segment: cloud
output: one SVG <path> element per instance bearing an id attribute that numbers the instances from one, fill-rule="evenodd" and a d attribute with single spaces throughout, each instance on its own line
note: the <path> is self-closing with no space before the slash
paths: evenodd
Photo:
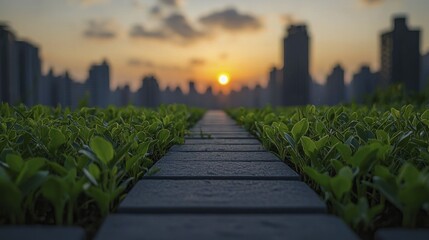
<path id="1" fill-rule="evenodd" d="M 162 14 L 162 8 L 159 6 L 155 6 L 150 9 L 150 14 L 155 17 L 160 17 Z"/>
<path id="2" fill-rule="evenodd" d="M 146 30 L 144 26 L 142 25 L 137 24 L 133 26 L 130 33 L 130 36 L 136 38 L 141 38 L 160 39 L 165 39 L 168 37 L 166 33 L 162 30 Z"/>
<path id="3" fill-rule="evenodd" d="M 202 66 L 206 64 L 206 60 L 199 58 L 191 58 L 189 62 L 190 66 L 194 67 L 198 66 Z"/>
<path id="4" fill-rule="evenodd" d="M 249 30 L 258 30 L 262 28 L 263 24 L 259 18 L 252 15 L 238 12 L 235 8 L 230 8 L 222 11 L 217 11 L 209 14 L 200 18 L 199 22 L 207 27 L 216 28 L 234 32 L 238 31 Z"/>
<path id="5" fill-rule="evenodd" d="M 155 66 L 155 65 L 152 61 L 139 59 L 137 58 L 132 58 L 128 60 L 128 64 L 129 66 L 140 67 L 149 67 L 151 68 Z"/>
<path id="6" fill-rule="evenodd" d="M 116 37 L 117 36 L 115 22 L 111 19 L 93 19 L 86 22 L 86 29 L 83 33 L 85 37 L 95 39 L 112 39 Z"/>
<path id="7" fill-rule="evenodd" d="M 110 0 L 73 0 L 74 2 L 78 2 L 82 5 L 85 6 L 89 6 L 102 4 L 107 2 Z"/>
<path id="8" fill-rule="evenodd" d="M 373 6 L 378 5 L 384 2 L 384 0 L 358 0 L 362 3 L 366 5 Z"/>
<path id="9" fill-rule="evenodd" d="M 294 15 L 290 14 L 284 14 L 280 16 L 280 20 L 283 25 L 289 25 L 294 24 L 298 22 Z"/>
<path id="10" fill-rule="evenodd" d="M 185 17 L 186 16 L 176 13 L 175 13 L 164 19 L 164 23 L 167 28 L 175 35 L 180 37 L 181 38 L 191 40 L 199 38 L 203 36 L 204 34 L 194 29 L 189 22 Z"/>
<path id="11" fill-rule="evenodd" d="M 167 6 L 175 7 L 179 7 L 181 4 L 182 6 L 183 0 L 159 0 L 160 3 Z"/>
<path id="12" fill-rule="evenodd" d="M 138 67 L 163 70 L 184 71 L 188 69 L 175 65 L 165 65 L 156 63 L 150 60 L 137 58 L 130 58 L 127 63 L 129 66 L 134 67 Z"/>
<path id="13" fill-rule="evenodd" d="M 139 24 L 133 26 L 130 33 L 131 37 L 138 38 L 144 38 L 162 40 L 167 40 L 172 41 L 178 43 L 189 43 L 205 37 L 206 34 L 195 29 L 184 15 L 178 13 L 174 13 L 166 17 L 161 20 L 161 27 L 157 28 L 153 30 L 147 30 L 143 25 Z"/>

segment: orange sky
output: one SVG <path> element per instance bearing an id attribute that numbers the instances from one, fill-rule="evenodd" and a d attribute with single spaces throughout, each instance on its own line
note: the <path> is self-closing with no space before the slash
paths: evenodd
<path id="1" fill-rule="evenodd" d="M 346 68 L 348 79 L 363 64 L 368 64 L 373 68 L 378 68 L 378 37 L 380 32 L 390 28 L 392 13 L 408 13 L 411 27 L 417 26 L 424 30 L 429 29 L 429 23 L 426 11 L 429 7 L 429 0 L 406 0 L 373 1 L 363 0 L 326 0 L 322 1 L 306 0 L 219 0 L 215 1 L 209 0 L 38 0 L 36 5 L 33 0 L 0 0 L 0 21 L 6 21 L 15 31 L 18 36 L 31 40 L 41 46 L 44 72 L 53 67 L 58 74 L 68 69 L 73 77 L 81 81 L 86 79 L 89 65 L 107 58 L 111 65 L 112 73 L 111 89 L 129 83 L 134 90 L 139 87 L 143 75 L 155 73 L 162 87 L 179 85 L 186 89 L 188 80 L 195 80 L 201 92 L 209 85 L 214 85 L 218 91 L 217 77 L 222 71 L 231 75 L 231 85 L 223 89 L 226 91 L 246 85 L 266 84 L 269 70 L 274 65 L 282 67 L 282 42 L 286 24 L 294 22 L 307 22 L 311 37 L 311 72 L 316 81 L 322 82 L 335 64 L 340 63 Z M 422 51 L 429 50 L 429 35 L 426 31 L 422 36 Z"/>

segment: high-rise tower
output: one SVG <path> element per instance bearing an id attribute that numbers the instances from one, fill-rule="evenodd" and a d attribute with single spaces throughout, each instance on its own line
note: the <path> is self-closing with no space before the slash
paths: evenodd
<path id="1" fill-rule="evenodd" d="M 409 91 L 419 91 L 420 69 L 420 30 L 408 28 L 406 16 L 400 16 L 393 19 L 393 30 L 382 34 L 381 37 L 381 83 L 383 87 L 387 86 L 394 83 L 403 83 L 405 87 Z"/>
<path id="2" fill-rule="evenodd" d="M 306 25 L 290 25 L 287 30 L 287 35 L 284 39 L 284 57 L 283 80 L 283 105 L 305 105 L 309 103 L 310 82 L 311 80 L 309 72 L 310 46 L 310 39 Z"/>

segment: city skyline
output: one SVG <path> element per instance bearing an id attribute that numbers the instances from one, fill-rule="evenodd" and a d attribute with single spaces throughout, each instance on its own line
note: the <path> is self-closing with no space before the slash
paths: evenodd
<path id="1" fill-rule="evenodd" d="M 379 70 L 379 34 L 390 28 L 390 18 L 397 13 L 408 13 L 410 26 L 426 30 L 429 26 L 423 13 L 429 6 L 427 1 L 414 0 L 412 5 L 399 0 L 387 1 L 367 1 L 374 4 L 366 4 L 361 0 L 312 2 L 306 1 L 269 1 L 269 5 L 257 1 L 154 1 L 87 1 L 69 0 L 61 1 L 39 0 L 37 6 L 29 6 L 27 0 L 12 1 L 0 0 L 0 20 L 7 21 L 19 36 L 36 43 L 40 46 L 44 74 L 52 65 L 58 75 L 67 69 L 73 78 L 82 81 L 87 78 L 87 66 L 104 58 L 111 62 L 112 80 L 111 90 L 125 83 L 130 83 L 135 92 L 140 85 L 142 75 L 155 74 L 162 88 L 180 86 L 186 90 L 188 80 L 196 81 L 199 91 L 203 92 L 208 85 L 213 85 L 215 93 L 220 87 L 214 83 L 219 72 L 229 72 L 232 79 L 230 87 L 236 89 L 245 84 L 253 87 L 258 83 L 264 86 L 268 83 L 267 72 L 273 65 L 282 68 L 281 41 L 289 22 L 306 22 L 312 39 L 310 73 L 317 82 L 323 82 L 335 64 L 340 63 L 345 70 L 347 82 L 364 64 Z M 155 31 L 159 22 L 173 16 L 176 22 L 184 17 L 193 28 L 175 35 L 171 32 Z M 88 21 L 92 19 L 110 19 L 112 14 L 123 30 L 119 31 L 108 21 Z M 422 39 L 422 54 L 428 50 L 428 32 L 423 30 Z M 178 6 L 168 6 L 159 2 L 169 2 Z M 132 30 L 139 37 L 130 37 Z M 307 9 L 305 4 L 310 4 L 316 6 Z M 180 43 L 186 37 L 189 44 Z M 227 16 L 225 22 L 218 19 Z M 203 28 L 209 32 L 203 33 Z"/>
<path id="2" fill-rule="evenodd" d="M 244 85 L 238 90 L 232 90 L 228 94 L 214 93 L 212 86 L 207 87 L 204 92 L 197 92 L 197 82 L 188 81 L 188 92 L 184 92 L 180 86 L 161 88 L 158 79 L 152 75 L 145 75 L 138 90 L 133 92 L 128 85 L 111 90 L 111 68 L 109 62 L 105 59 L 90 66 L 88 77 L 84 82 L 77 82 L 67 71 L 58 75 L 51 69 L 46 75 L 41 72 L 42 59 L 40 59 L 38 47 L 28 42 L 17 39 L 7 26 L 0 26 L 0 100 L 14 104 L 23 103 L 29 106 L 40 104 L 51 106 L 61 106 L 74 108 L 82 106 L 106 107 L 110 105 L 123 106 L 130 104 L 138 106 L 155 107 L 163 103 L 182 103 L 192 106 L 211 108 L 237 107 L 292 106 L 312 104 L 319 105 L 333 105 L 349 102 L 363 103 L 366 97 L 378 89 L 383 90 L 393 84 L 401 83 L 408 93 L 426 91 L 429 81 L 429 73 L 428 54 L 420 55 L 420 36 L 422 32 L 417 28 L 410 28 L 406 16 L 393 16 L 391 28 L 380 35 L 380 69 L 376 70 L 367 65 L 362 65 L 359 71 L 354 72 L 351 84 L 345 85 L 345 69 L 338 63 L 326 77 L 326 84 L 322 85 L 313 80 L 309 72 L 312 41 L 307 26 L 303 24 L 292 24 L 288 26 L 283 41 L 283 68 L 273 67 L 268 74 L 269 81 L 266 87 L 257 84 L 254 88 Z M 218 78 L 219 84 L 228 85 L 229 76 L 222 73 Z"/>

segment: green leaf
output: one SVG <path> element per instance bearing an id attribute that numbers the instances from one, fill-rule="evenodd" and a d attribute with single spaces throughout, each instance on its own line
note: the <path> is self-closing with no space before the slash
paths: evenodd
<path id="1" fill-rule="evenodd" d="M 49 132 L 49 136 L 50 140 L 48 144 L 48 146 L 49 150 L 54 151 L 60 147 L 62 145 L 66 143 L 66 138 L 63 133 L 59 130 L 55 128 L 51 128 Z"/>
<path id="2" fill-rule="evenodd" d="M 47 159 L 41 158 L 30 158 L 25 162 L 23 167 L 17 178 L 15 182 L 19 185 L 22 182 L 26 181 L 28 178 L 33 177 L 33 175 L 37 173 L 41 168 L 45 166 L 46 160 Z"/>
<path id="3" fill-rule="evenodd" d="M 94 186 L 98 186 L 98 184 L 97 180 L 92 174 L 90 171 L 84 168 L 83 171 L 83 172 L 86 177 Z"/>
<path id="4" fill-rule="evenodd" d="M 306 134 L 309 128 L 309 123 L 307 119 L 305 118 L 304 118 L 301 120 L 293 126 L 292 131 L 292 135 L 295 141 L 299 141 L 302 136 Z"/>
<path id="5" fill-rule="evenodd" d="M 391 114 L 396 118 L 394 119 L 399 119 L 401 114 L 400 115 L 400 111 L 394 108 L 391 108 Z"/>
<path id="6" fill-rule="evenodd" d="M 88 169 L 92 176 L 98 181 L 100 179 L 101 173 L 100 169 L 96 164 L 92 163 L 90 165 L 89 163 Z"/>
<path id="7" fill-rule="evenodd" d="M 152 176 L 160 171 L 161 169 L 155 166 L 153 167 L 151 167 L 147 172 L 145 175 L 146 176 Z"/>
<path id="8" fill-rule="evenodd" d="M 402 205 L 398 197 L 398 189 L 396 185 L 387 182 L 383 179 L 381 177 L 375 176 L 373 178 L 373 187 L 374 187 L 385 197 L 393 204 L 399 209 L 403 209 Z"/>
<path id="9" fill-rule="evenodd" d="M 113 147 L 111 143 L 100 137 L 96 136 L 90 140 L 90 147 L 92 150 L 96 155 L 99 160 L 106 164 L 110 162 L 113 159 L 114 153 Z"/>
<path id="10" fill-rule="evenodd" d="M 304 168 L 303 166 L 303 171 L 314 181 L 318 184 L 323 187 L 328 188 L 330 187 L 330 177 L 327 175 L 320 173 L 315 169 L 307 166 L 305 166 Z"/>
<path id="11" fill-rule="evenodd" d="M 6 157 L 6 162 L 11 170 L 17 173 L 19 173 L 23 167 L 24 163 L 23 159 L 19 155 L 15 154 L 7 154 Z"/>
<path id="12" fill-rule="evenodd" d="M 100 189 L 93 186 L 86 190 L 87 195 L 94 199 L 98 206 L 102 215 L 103 216 L 107 215 L 109 211 L 110 207 L 109 208 L 110 202 L 110 198 L 109 194 L 104 192 Z"/>
<path id="13" fill-rule="evenodd" d="M 343 167 L 336 176 L 330 179 L 330 186 L 334 194 L 337 199 L 342 199 L 344 195 L 350 192 L 353 185 L 353 174 L 352 170 L 348 167 Z"/>
<path id="14" fill-rule="evenodd" d="M 20 188 L 25 196 L 32 193 L 40 187 L 41 187 L 48 177 L 49 173 L 48 171 L 39 171 L 27 180 L 20 185 Z"/>
<path id="15" fill-rule="evenodd" d="M 429 110 L 426 110 L 420 117 L 422 122 L 428 127 L 429 127 Z"/>
<path id="16" fill-rule="evenodd" d="M 163 144 L 164 144 L 168 142 L 168 139 L 170 135 L 170 131 L 167 129 L 163 129 L 159 131 L 157 135 L 157 139 Z"/>
<path id="17" fill-rule="evenodd" d="M 348 145 L 341 143 L 335 145 L 335 149 L 339 152 L 341 157 L 343 161 L 348 162 L 349 162 L 352 154 L 352 150 L 351 149 Z"/>
<path id="18" fill-rule="evenodd" d="M 308 157 L 313 158 L 316 156 L 317 152 L 317 147 L 314 141 L 311 139 L 305 136 L 303 136 L 301 137 L 302 145 L 304 152 Z"/>
<path id="19" fill-rule="evenodd" d="M 11 182 L 0 179 L 0 193 L 1 191 L 2 195 L 0 198 L 0 207 L 2 214 L 8 214 L 15 215 L 20 213 L 21 211 L 21 205 L 23 198 L 22 194 L 18 187 Z"/>

